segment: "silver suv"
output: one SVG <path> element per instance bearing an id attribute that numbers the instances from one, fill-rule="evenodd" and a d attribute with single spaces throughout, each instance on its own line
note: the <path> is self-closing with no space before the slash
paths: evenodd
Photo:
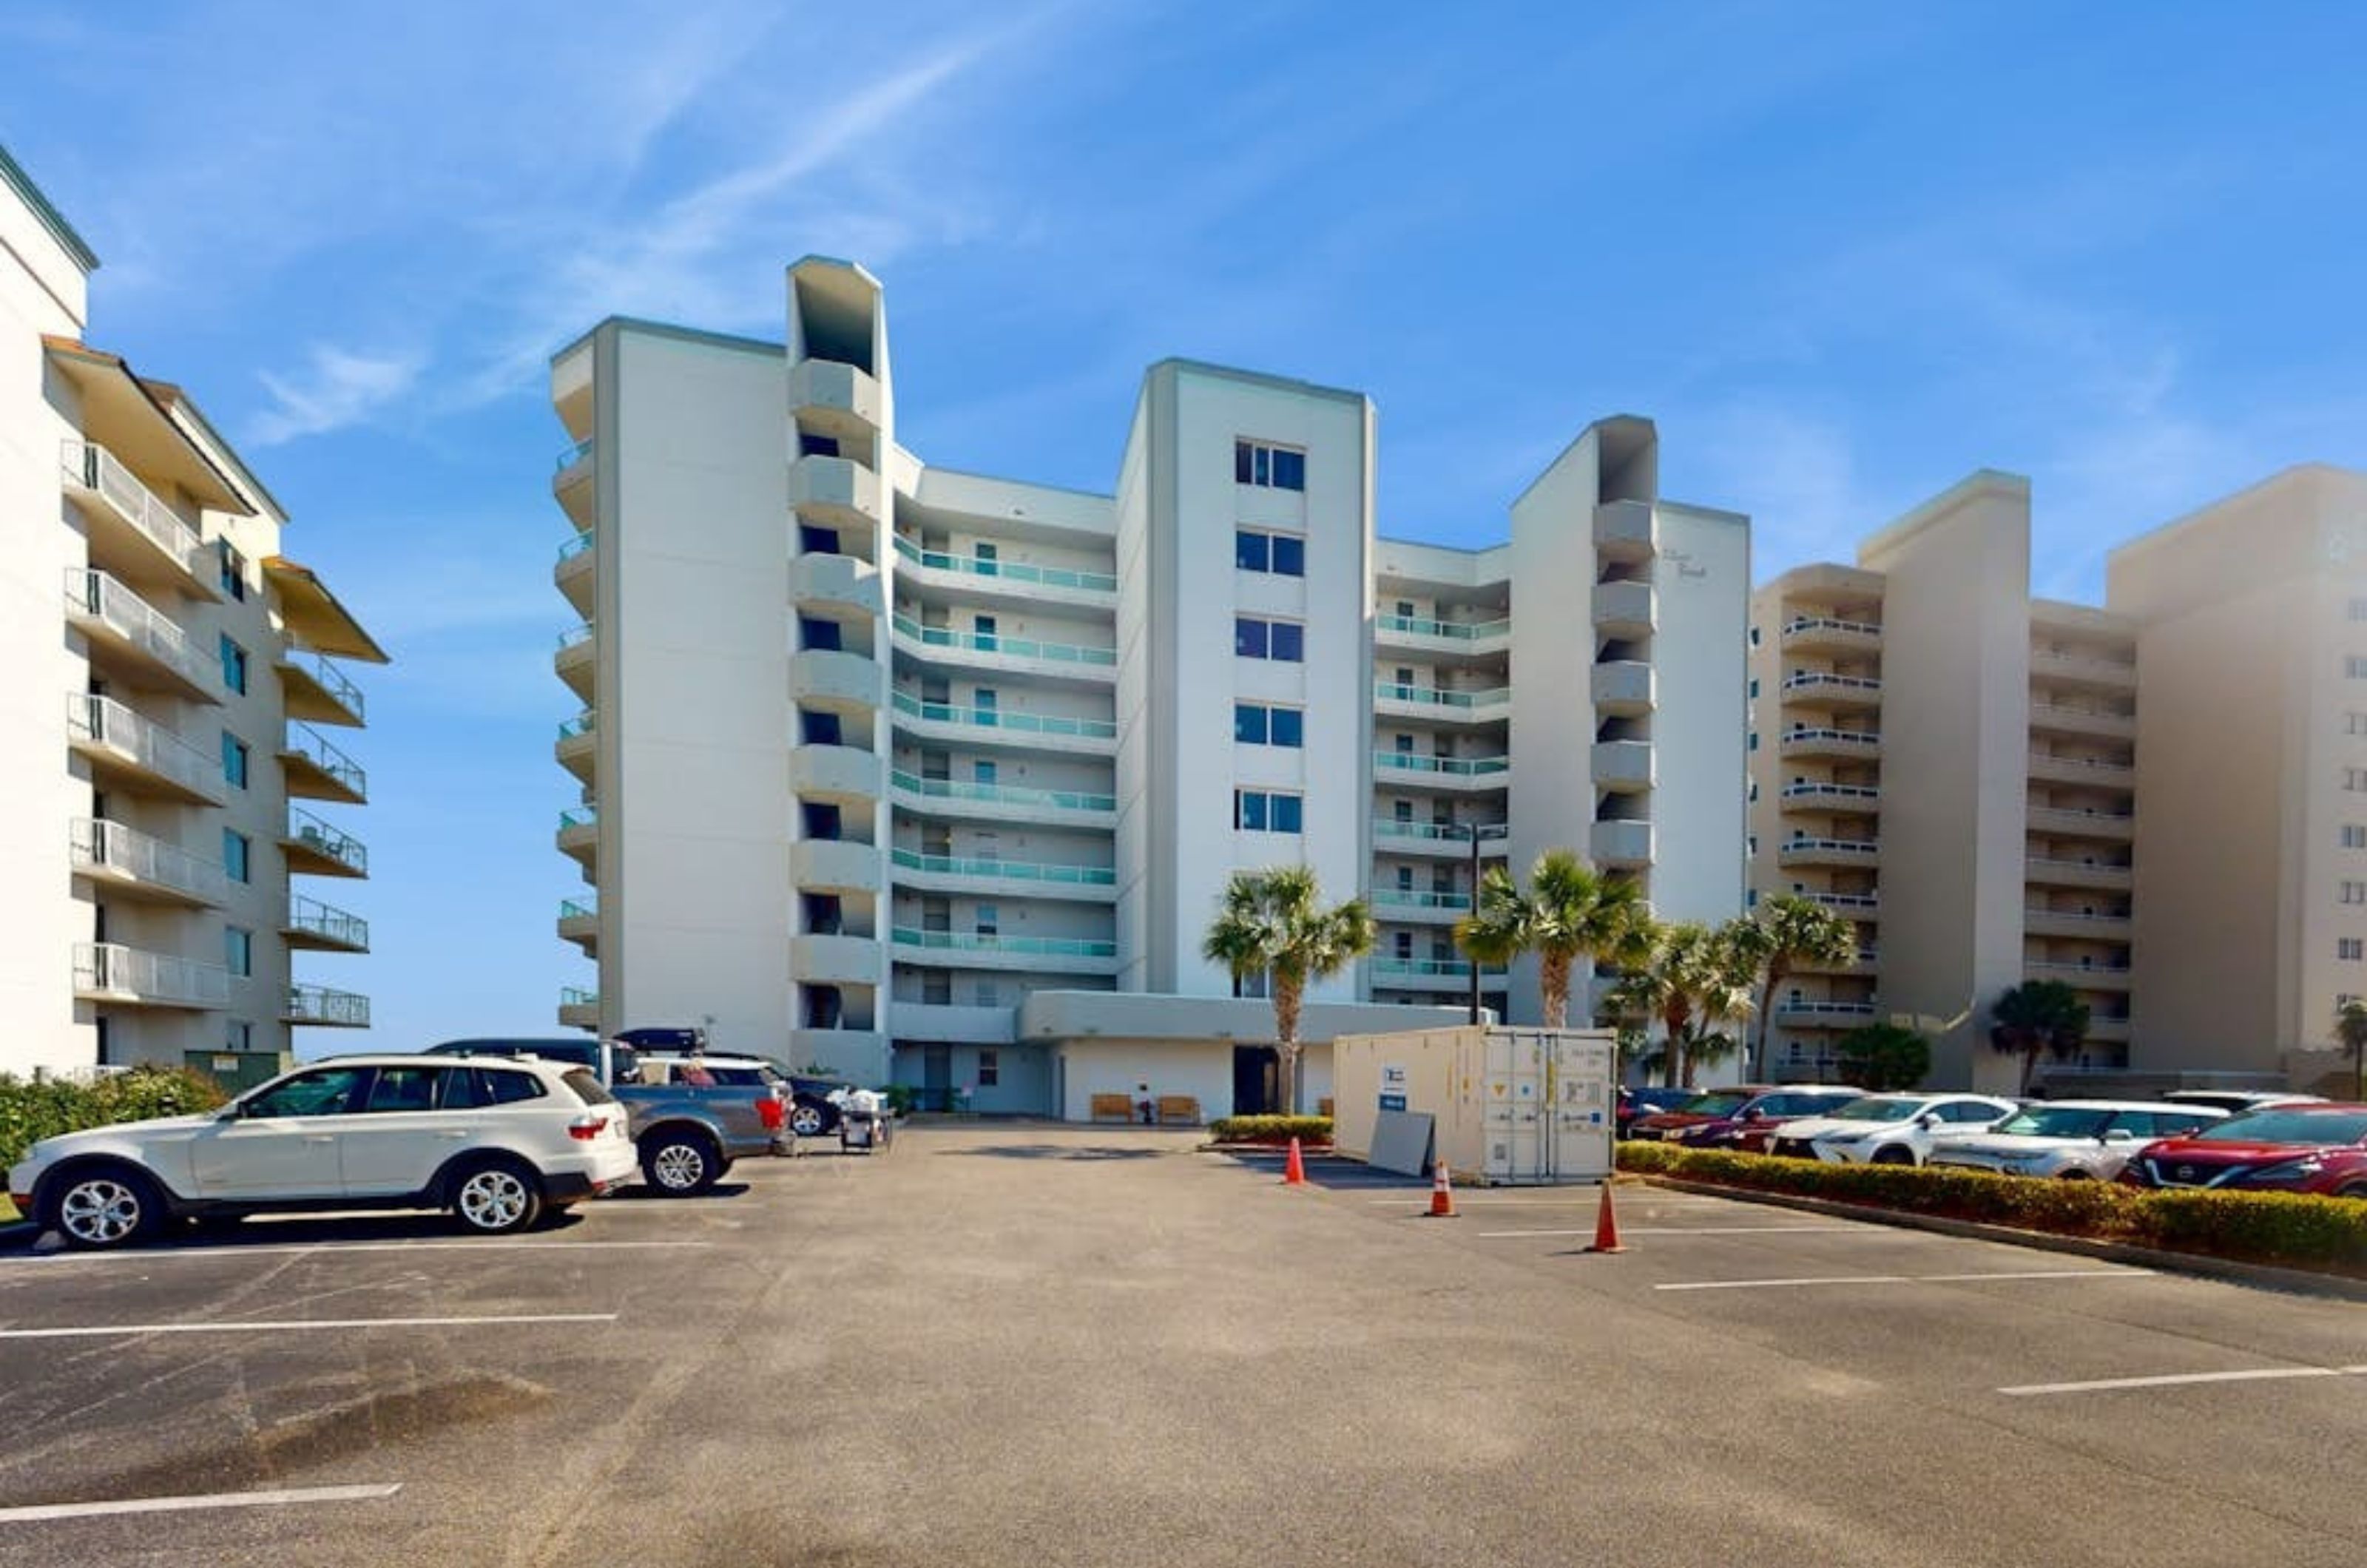
<path id="1" fill-rule="evenodd" d="M 2177 1136 L 2225 1118 L 2226 1111 L 2208 1105 L 2104 1100 L 2064 1100 L 2033 1105 L 1985 1132 L 1938 1135 L 1927 1164 L 1979 1168 L 2008 1174 L 2073 1179 L 2112 1180 L 2135 1153 L 2156 1139 Z"/>
<path id="2" fill-rule="evenodd" d="M 579 1203 L 632 1178 L 636 1158 L 625 1112 L 593 1073 L 563 1064 L 413 1055 L 344 1057 L 315 1063 L 265 1083 L 214 1112 L 116 1124 L 41 1140 L 8 1175 L 10 1200 L 72 1247 L 100 1249 L 152 1237 L 168 1219 L 288 1210 L 419 1208 L 449 1210 L 466 1230 L 488 1235 L 523 1230 L 545 1211 Z"/>

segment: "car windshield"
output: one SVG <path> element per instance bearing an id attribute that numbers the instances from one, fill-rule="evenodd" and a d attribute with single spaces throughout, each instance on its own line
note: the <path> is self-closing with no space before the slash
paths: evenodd
<path id="1" fill-rule="evenodd" d="M 1730 1115 L 1754 1096 L 1741 1091 L 1725 1090 L 1705 1093 L 1685 1102 L 1680 1109 L 1682 1113 L 1722 1117 Z"/>
<path id="2" fill-rule="evenodd" d="M 2035 1108 L 2019 1113 L 1992 1130 L 2001 1134 L 2064 1138 L 2086 1138 L 2101 1136 L 2114 1113 L 2112 1110 L 2055 1106 Z"/>
<path id="3" fill-rule="evenodd" d="M 1916 1115 L 1927 1102 L 1920 1099 L 1865 1097 L 1852 1101 L 1829 1112 L 1830 1119 L 1854 1122 L 1888 1122 L 1907 1121 Z"/>
<path id="4" fill-rule="evenodd" d="M 2367 1111 L 2332 1111 L 2294 1109 L 2274 1109 L 2236 1116 L 2191 1134 L 2198 1140 L 2301 1145 L 2339 1145 L 2367 1141 Z"/>

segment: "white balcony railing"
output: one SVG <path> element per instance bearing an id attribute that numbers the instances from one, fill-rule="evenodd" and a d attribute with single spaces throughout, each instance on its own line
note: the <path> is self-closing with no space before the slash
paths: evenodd
<path id="1" fill-rule="evenodd" d="M 203 542 L 197 529 L 166 506 L 110 452 L 92 443 L 70 439 L 62 444 L 62 467 L 66 482 L 99 495 L 119 516 L 142 535 L 190 576 L 203 582 L 208 566 Z"/>
<path id="2" fill-rule="evenodd" d="M 1376 839 L 1381 838 L 1468 844 L 1476 830 L 1483 844 L 1483 852 L 1488 852 L 1485 846 L 1491 843 L 1501 846 L 1505 840 L 1508 829 L 1504 824 L 1469 824 L 1404 821 L 1389 818 L 1376 818 L 1372 827 Z"/>
<path id="3" fill-rule="evenodd" d="M 995 633 L 964 632 L 946 627 L 926 626 L 900 613 L 891 621 L 895 634 L 928 648 L 955 649 L 975 653 L 1057 663 L 1095 667 L 1113 667 L 1116 661 L 1116 649 L 1046 641 Z"/>
<path id="4" fill-rule="evenodd" d="M 219 663 L 200 651 L 181 627 L 108 573 L 74 567 L 65 573 L 65 602 L 69 615 L 102 623 L 116 635 L 211 695 L 219 682 Z"/>
<path id="5" fill-rule="evenodd" d="M 1477 777 L 1505 773 L 1509 769 L 1509 756 L 1472 758 L 1448 757 L 1376 750 L 1373 754 L 1375 767 L 1383 771 L 1462 777 Z"/>
<path id="6" fill-rule="evenodd" d="M 367 996 L 314 986 L 290 986 L 287 991 L 281 1019 L 290 1024 L 357 1028 L 367 1028 L 370 1021 L 370 1002 Z"/>
<path id="7" fill-rule="evenodd" d="M 1835 634 L 1879 638 L 1883 631 L 1881 625 L 1829 616 L 1798 616 L 1786 623 L 1782 629 L 1782 636 L 1789 640 L 1815 634 Z"/>
<path id="8" fill-rule="evenodd" d="M 932 854 L 899 848 L 891 851 L 890 860 L 897 867 L 927 874 L 1039 883 L 1050 886 L 1114 886 L 1116 874 L 1112 867 L 1026 862 Z"/>
<path id="9" fill-rule="evenodd" d="M 1879 908 L 1879 896 L 1875 894 L 1854 894 L 1811 891 L 1799 896 L 1822 907 L 1842 910 L 1874 910 Z"/>
<path id="10" fill-rule="evenodd" d="M 361 766 L 307 725 L 290 724 L 281 750 L 284 758 L 296 761 L 327 776 L 339 789 L 358 800 L 368 797 L 367 774 Z"/>
<path id="11" fill-rule="evenodd" d="M 1455 622 L 1392 615 L 1379 615 L 1375 620 L 1379 632 L 1469 643 L 1508 637 L 1512 628 L 1509 617 L 1482 622 Z"/>
<path id="12" fill-rule="evenodd" d="M 287 930 L 358 952 L 366 952 L 370 942 L 368 920 L 334 908 L 319 900 L 300 895 L 290 897 Z"/>
<path id="13" fill-rule="evenodd" d="M 1819 671 L 1800 671 L 1786 677 L 1782 683 L 1782 690 L 1787 694 L 1799 694 L 1829 692 L 1873 694 L 1881 693 L 1883 682 L 1879 678 L 1846 675 Z"/>
<path id="14" fill-rule="evenodd" d="M 76 869 L 110 873 L 132 881 L 170 889 L 204 904 L 221 904 L 227 895 L 227 876 L 222 865 L 118 822 L 79 818 L 71 824 L 71 856 Z"/>
<path id="15" fill-rule="evenodd" d="M 1468 984 L 1472 966 L 1467 960 L 1384 957 L 1372 961 L 1372 976 L 1376 984 L 1415 985 L 1428 986 L 1433 983 Z M 1502 979 L 1508 972 L 1503 968 L 1491 966 L 1481 969 L 1482 983 Z"/>
<path id="16" fill-rule="evenodd" d="M 220 802 L 225 784 L 221 758 L 198 749 L 178 735 L 113 699 L 88 694 L 68 694 L 68 728 L 73 739 L 105 750 L 144 771 L 209 800 Z"/>
<path id="17" fill-rule="evenodd" d="M 975 578 L 1101 593 L 1115 593 L 1118 583 L 1113 574 L 961 556 L 924 549 L 900 535 L 892 542 L 899 556 L 926 570 L 958 573 Z"/>
<path id="18" fill-rule="evenodd" d="M 1879 853 L 1879 840 L 1872 839 L 1844 839 L 1799 835 L 1780 843 L 1779 848 L 1785 852 L 1829 852 L 1871 859 Z"/>
<path id="19" fill-rule="evenodd" d="M 1880 794 L 1878 786 L 1808 782 L 1797 782 L 1783 786 L 1779 798 L 1789 801 L 1840 800 L 1878 800 Z"/>
<path id="20" fill-rule="evenodd" d="M 891 770 L 890 782 L 895 788 L 925 797 L 1099 813 L 1116 813 L 1115 795 L 1087 792 L 1043 789 L 922 777 L 900 770 Z"/>
<path id="21" fill-rule="evenodd" d="M 1473 905 L 1469 896 L 1458 893 L 1390 887 L 1375 889 L 1370 901 L 1376 908 L 1398 908 L 1459 912 L 1467 912 Z"/>
<path id="22" fill-rule="evenodd" d="M 995 933 L 930 931 L 897 926 L 892 932 L 895 944 L 931 950 L 1003 953 L 1029 955 L 1093 958 L 1115 958 L 1117 950 L 1114 941 L 1009 936 Z"/>
<path id="23" fill-rule="evenodd" d="M 1090 739 L 1115 739 L 1117 728 L 1114 721 L 1052 715 L 1042 715 L 925 701 L 899 690 L 890 696 L 894 711 L 923 721 L 1022 734 L 1069 737 Z"/>
<path id="24" fill-rule="evenodd" d="M 207 1009 L 226 1007 L 229 999 L 229 972 L 222 966 L 114 943 L 96 942 L 74 945 L 74 987 L 79 995 Z"/>
<path id="25" fill-rule="evenodd" d="M 1826 727 L 1796 727 L 1783 733 L 1780 739 L 1784 746 L 1804 745 L 1835 745 L 1854 748 L 1873 749 L 1880 746 L 1880 733 Z"/>
<path id="26" fill-rule="evenodd" d="M 1379 701 L 1445 708 L 1461 711 L 1508 705 L 1512 695 L 1510 688 L 1496 688 L 1481 691 L 1458 691 L 1429 686 L 1383 682 L 1375 684 L 1375 697 Z"/>
<path id="27" fill-rule="evenodd" d="M 357 726 L 365 722 L 366 709 L 362 693 L 328 657 L 313 651 L 291 649 L 283 655 L 280 663 L 300 672 L 320 687 L 325 696 L 350 716 L 352 722 Z"/>
<path id="28" fill-rule="evenodd" d="M 368 851 L 361 842 L 309 812 L 291 805 L 289 808 L 287 840 L 341 864 L 359 874 L 368 874 Z"/>

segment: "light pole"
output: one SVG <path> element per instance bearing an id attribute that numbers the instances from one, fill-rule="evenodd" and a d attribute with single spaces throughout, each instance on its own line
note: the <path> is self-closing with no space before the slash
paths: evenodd
<path id="1" fill-rule="evenodd" d="M 1505 830 L 1504 825 L 1459 824 L 1459 836 L 1467 840 L 1472 912 L 1476 916 L 1478 910 L 1482 863 L 1481 847 L 1482 840 L 1501 835 Z M 1477 958 L 1467 954 L 1465 960 L 1468 967 L 1468 1021 L 1475 1026 L 1483 1022 L 1481 964 Z"/>

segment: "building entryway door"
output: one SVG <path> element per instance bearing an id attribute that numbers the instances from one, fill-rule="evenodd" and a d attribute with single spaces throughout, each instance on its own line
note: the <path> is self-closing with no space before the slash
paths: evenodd
<path id="1" fill-rule="evenodd" d="M 923 1050 L 922 1109 L 942 1111 L 953 1111 L 951 1047 L 947 1043 L 925 1044 Z"/>
<path id="2" fill-rule="evenodd" d="M 1234 1052 L 1233 1089 L 1234 1115 L 1277 1114 L 1282 1109 L 1278 1052 L 1272 1046 L 1235 1045 Z"/>

